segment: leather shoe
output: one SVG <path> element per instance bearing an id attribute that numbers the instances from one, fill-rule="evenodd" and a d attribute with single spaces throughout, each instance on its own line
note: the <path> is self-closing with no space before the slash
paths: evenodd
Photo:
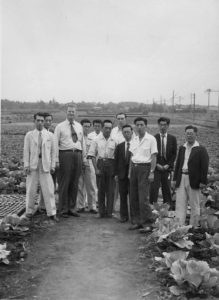
<path id="1" fill-rule="evenodd" d="M 85 212 L 85 208 L 81 208 L 77 210 L 77 213 L 84 213 Z"/>
<path id="2" fill-rule="evenodd" d="M 136 224 L 131 226 L 130 225 L 129 230 L 135 230 L 143 228 L 144 227 L 140 224 Z"/>
<path id="3" fill-rule="evenodd" d="M 54 216 L 50 216 L 50 218 L 52 221 L 59 222 L 59 218 L 55 215 Z"/>
<path id="4" fill-rule="evenodd" d="M 97 214 L 98 213 L 97 210 L 93 209 L 91 209 L 90 208 L 89 213 L 93 214 Z"/>
<path id="5" fill-rule="evenodd" d="M 139 229 L 139 233 L 143 233 L 141 234 L 152 232 L 153 229 L 152 226 L 147 226 L 143 228 L 141 228 Z"/>
<path id="6" fill-rule="evenodd" d="M 128 221 L 128 218 L 122 218 L 118 221 L 120 221 L 120 223 L 124 223 Z"/>
<path id="7" fill-rule="evenodd" d="M 62 213 L 61 212 L 60 217 L 66 218 L 70 218 L 69 217 L 68 213 Z"/>
<path id="8" fill-rule="evenodd" d="M 69 211 L 68 214 L 69 215 L 75 217 L 81 217 L 79 216 L 81 215 L 76 212 Z"/>

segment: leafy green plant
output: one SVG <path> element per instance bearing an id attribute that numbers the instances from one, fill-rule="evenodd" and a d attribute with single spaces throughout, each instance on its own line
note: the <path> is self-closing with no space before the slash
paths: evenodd
<path id="1" fill-rule="evenodd" d="M 174 229 L 170 232 L 169 233 L 160 235 L 159 240 L 158 238 L 158 243 L 163 241 L 164 240 L 174 244 L 175 245 L 180 248 L 184 248 L 191 249 L 194 244 L 192 241 L 188 240 L 189 235 L 192 235 L 187 231 L 193 226 L 189 225 L 187 226 L 183 226 L 179 227 L 176 229 Z"/>
<path id="2" fill-rule="evenodd" d="M 190 260 L 187 261 L 182 259 L 174 261 L 171 267 L 171 275 L 179 286 L 172 286 L 170 289 L 171 292 L 176 295 L 179 295 L 183 293 L 187 293 L 188 291 L 196 293 L 203 292 L 209 293 L 213 288 L 216 288 L 219 283 L 219 272 L 215 269 L 209 267 L 208 263 L 204 261 Z"/>
<path id="3" fill-rule="evenodd" d="M 5 264 L 9 264 L 9 259 L 8 261 L 7 257 L 10 253 L 10 251 L 6 250 L 6 243 L 4 244 L 0 244 L 0 262 L 4 263 Z"/>
<path id="4" fill-rule="evenodd" d="M 215 249 L 218 255 L 219 255 L 219 233 L 215 233 L 213 236 L 207 233 L 205 233 L 206 235 L 206 240 L 211 244 L 211 248 Z"/>

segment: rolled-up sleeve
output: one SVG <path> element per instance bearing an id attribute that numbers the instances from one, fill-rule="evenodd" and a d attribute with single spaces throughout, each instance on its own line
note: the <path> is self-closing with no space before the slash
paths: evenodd
<path id="1" fill-rule="evenodd" d="M 156 138 L 152 136 L 151 141 L 151 156 L 153 154 L 157 154 L 158 153 L 157 144 Z"/>

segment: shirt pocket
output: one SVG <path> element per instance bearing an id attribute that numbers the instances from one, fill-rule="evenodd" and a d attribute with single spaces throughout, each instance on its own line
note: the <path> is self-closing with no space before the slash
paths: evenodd
<path id="1" fill-rule="evenodd" d="M 115 147 L 116 147 L 115 143 L 111 142 L 108 144 L 107 150 L 109 159 L 110 158 L 113 158 L 114 157 Z"/>
<path id="2" fill-rule="evenodd" d="M 148 157 L 150 157 L 151 153 L 151 150 L 149 146 L 144 146 L 142 149 L 142 155 Z"/>

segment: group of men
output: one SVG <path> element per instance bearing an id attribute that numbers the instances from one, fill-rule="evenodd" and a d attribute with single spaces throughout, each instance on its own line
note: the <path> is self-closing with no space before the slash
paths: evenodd
<path id="1" fill-rule="evenodd" d="M 76 121 L 76 107 L 68 104 L 66 116 L 66 120 L 56 126 L 54 133 L 50 130 L 52 119 L 50 114 L 38 113 L 34 115 L 35 129 L 26 134 L 24 144 L 24 166 L 27 176 L 26 201 L 26 216 L 30 217 L 34 212 L 35 198 L 39 182 L 42 196 L 48 216 L 58 222 L 57 211 L 60 217 L 66 218 L 70 216 L 77 217 L 88 207 L 88 212 L 95 214 L 99 213 L 99 218 L 112 218 L 119 190 L 120 206 L 120 223 L 131 221 L 130 230 L 139 229 L 141 233 L 151 231 L 154 221 L 152 210 L 152 204 L 157 202 L 159 188 L 162 188 L 163 201 L 173 209 L 173 204 L 171 192 L 171 178 L 172 180 L 172 188 L 176 190 L 176 215 L 181 225 L 185 224 L 188 200 L 191 208 L 190 224 L 197 227 L 200 214 L 200 190 L 207 182 L 207 176 L 209 159 L 206 149 L 197 142 L 197 128 L 191 125 L 185 127 L 185 144 L 180 146 L 177 157 L 177 142 L 175 137 L 167 132 L 171 121 L 163 116 L 158 119 L 159 133 L 153 136 L 147 132 L 147 120 L 141 116 L 134 119 L 135 131 L 132 125 L 127 124 L 126 113 L 120 113 L 116 115 L 118 126 L 114 127 L 111 120 L 94 120 L 91 125 L 90 119 L 83 119 L 80 123 Z M 58 192 L 59 198 L 57 210 L 54 195 L 56 180 L 58 184 Z M 93 132 L 89 131 L 93 124 Z M 171 177 L 174 171 L 173 180 Z"/>

